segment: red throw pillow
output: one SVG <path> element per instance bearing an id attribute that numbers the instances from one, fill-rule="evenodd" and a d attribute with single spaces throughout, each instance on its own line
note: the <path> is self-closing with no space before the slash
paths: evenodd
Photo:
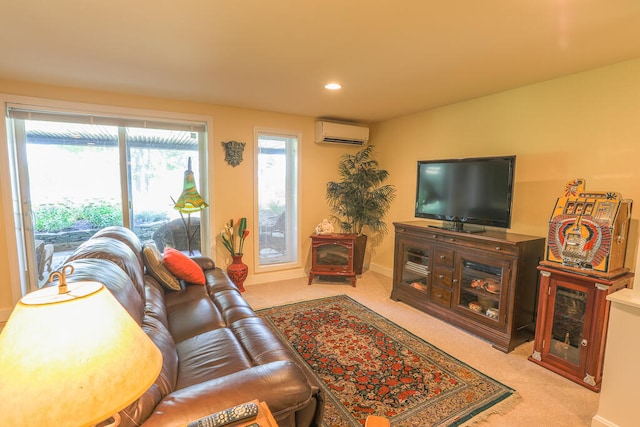
<path id="1" fill-rule="evenodd" d="M 171 273 L 177 277 L 187 282 L 196 284 L 205 285 L 205 276 L 203 271 L 197 263 L 181 252 L 171 247 L 165 247 L 162 262 Z"/>

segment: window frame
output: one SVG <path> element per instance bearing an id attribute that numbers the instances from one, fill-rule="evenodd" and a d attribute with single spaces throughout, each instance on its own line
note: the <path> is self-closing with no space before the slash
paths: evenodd
<path id="1" fill-rule="evenodd" d="M 301 178 L 302 140 L 302 132 L 297 130 L 281 129 L 262 127 L 254 127 L 254 150 L 255 154 L 254 159 L 254 215 L 253 226 L 256 231 L 253 238 L 254 248 L 254 274 L 277 272 L 301 268 L 302 264 L 301 247 Z M 291 244 L 292 248 L 295 252 L 295 256 L 294 260 L 266 265 L 260 265 L 259 242 L 259 175 L 258 171 L 259 165 L 259 140 L 261 135 L 268 135 L 286 138 L 296 138 L 296 172 L 290 176 L 295 176 L 295 194 L 289 197 L 293 197 L 295 201 L 295 230 L 291 235 L 293 240 Z"/>

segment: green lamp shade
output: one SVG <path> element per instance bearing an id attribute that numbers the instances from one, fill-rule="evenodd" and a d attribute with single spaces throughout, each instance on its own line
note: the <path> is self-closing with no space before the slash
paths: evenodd
<path id="1" fill-rule="evenodd" d="M 209 206 L 203 199 L 198 192 L 196 187 L 194 175 L 191 169 L 191 159 L 189 158 L 188 168 L 184 174 L 183 190 L 177 201 L 175 203 L 174 208 L 182 213 L 186 213 L 188 214 L 198 212 L 203 210 Z"/>

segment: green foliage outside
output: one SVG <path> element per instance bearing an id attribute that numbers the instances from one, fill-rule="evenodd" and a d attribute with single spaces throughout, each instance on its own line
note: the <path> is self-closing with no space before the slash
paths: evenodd
<path id="1" fill-rule="evenodd" d="M 95 199 L 80 203 L 69 200 L 63 200 L 55 204 L 45 204 L 33 207 L 35 232 L 59 232 L 65 230 L 98 229 L 113 225 L 122 225 L 123 221 L 121 206 L 117 201 L 102 199 Z M 168 215 L 164 213 L 145 211 L 135 215 L 134 223 L 139 224 L 168 220 Z"/>
<path id="2" fill-rule="evenodd" d="M 285 211 L 285 205 L 280 202 L 273 201 L 268 204 L 268 211 L 272 213 L 279 216 L 281 214 Z"/>

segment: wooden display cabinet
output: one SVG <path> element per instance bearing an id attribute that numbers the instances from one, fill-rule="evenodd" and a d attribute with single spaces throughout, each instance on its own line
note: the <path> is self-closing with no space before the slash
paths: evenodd
<path id="1" fill-rule="evenodd" d="M 626 273 L 613 278 L 594 277 L 542 265 L 538 267 L 541 277 L 540 283 L 538 312 L 534 350 L 528 359 L 594 391 L 600 391 L 610 304 L 606 296 L 620 289 L 629 287 L 634 274 Z"/>
<path id="2" fill-rule="evenodd" d="M 492 231 L 472 234 L 430 227 L 423 221 L 395 223 L 395 251 L 392 299 L 403 302 L 488 340 L 498 349 L 507 353 L 534 336 L 538 274 L 536 268 L 544 254 L 545 242 L 544 238 Z"/>
<path id="3" fill-rule="evenodd" d="M 352 286 L 356 287 L 356 273 L 354 269 L 354 251 L 356 234 L 333 233 L 320 235 L 315 234 L 310 236 L 312 240 L 312 253 L 311 257 L 312 263 L 308 283 L 310 286 L 316 276 L 328 276 L 345 277 L 350 278 Z"/>

